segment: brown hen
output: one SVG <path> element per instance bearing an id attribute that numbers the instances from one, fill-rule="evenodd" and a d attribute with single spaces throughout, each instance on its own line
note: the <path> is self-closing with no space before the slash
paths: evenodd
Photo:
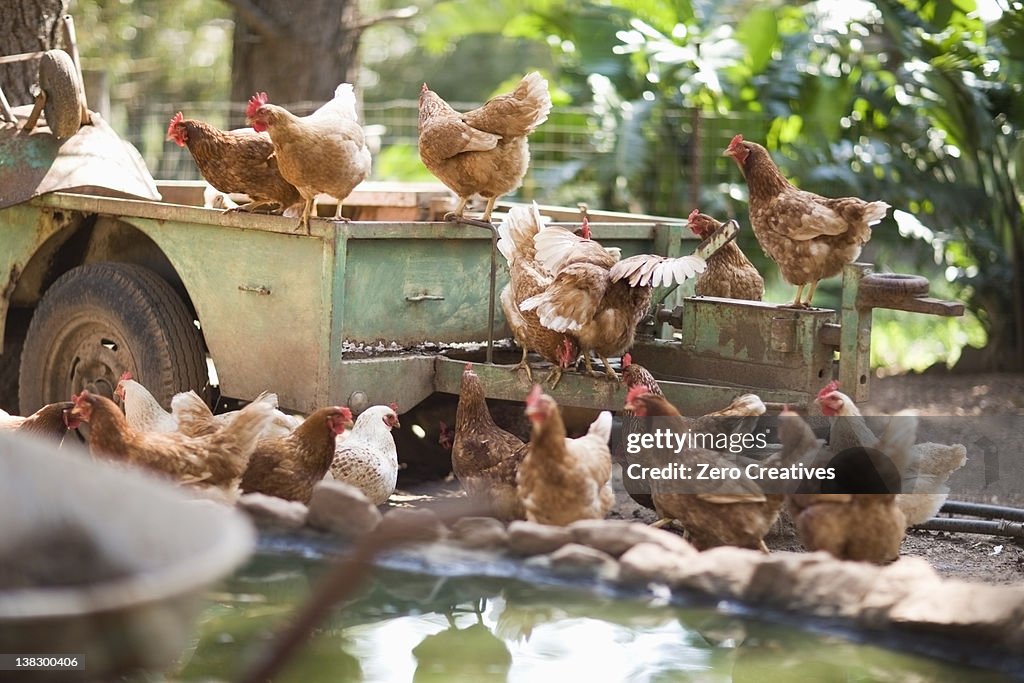
<path id="1" fill-rule="evenodd" d="M 538 72 L 531 72 L 522 79 L 513 92 L 494 97 L 480 107 L 465 113 L 458 112 L 423 83 L 419 100 L 419 154 L 426 168 L 459 197 L 459 203 L 453 215 L 461 217 L 470 198 L 477 194 L 488 200 L 482 219 L 489 222 L 496 198 L 518 189 L 529 166 L 530 156 L 527 136 L 546 120 L 552 106 L 547 82 Z"/>
<path id="2" fill-rule="evenodd" d="M 172 140 L 181 147 L 187 147 L 204 179 L 213 187 L 223 193 L 244 193 L 252 200 L 236 210 L 248 211 L 274 204 L 282 211 L 300 201 L 299 191 L 281 175 L 274 152 L 273 144 L 269 136 L 251 129 L 224 131 L 202 121 L 184 118 L 179 111 L 171 120 L 167 132 L 167 139 Z"/>
<path id="3" fill-rule="evenodd" d="M 452 452 L 452 469 L 470 499 L 490 507 L 494 516 L 504 520 L 525 519 L 525 512 L 516 492 L 516 477 L 519 466 L 526 454 L 528 444 L 495 424 L 486 404 L 483 387 L 471 364 L 467 364 L 462 376 Z"/>
<path id="4" fill-rule="evenodd" d="M 550 396 L 543 394 L 539 385 L 535 385 L 526 400 L 526 413 L 532 423 L 531 436 L 526 455 L 518 467 L 517 492 L 522 502 L 527 520 L 544 524 L 565 525 L 583 519 L 603 519 L 614 505 L 614 494 L 610 482 L 612 470 L 611 456 L 608 444 L 611 435 L 612 415 L 604 410 L 591 425 L 586 435 L 573 439 L 568 439 L 558 406 Z"/>
<path id="5" fill-rule="evenodd" d="M 732 157 L 740 168 L 748 185 L 750 222 L 755 235 L 764 250 L 779 266 L 781 274 L 786 281 L 798 287 L 792 307 L 809 307 L 819 280 L 839 274 L 845 264 L 854 263 L 871 234 L 870 227 L 884 218 L 890 206 L 882 201 L 868 202 L 854 197 L 828 198 L 796 188 L 781 173 L 764 147 L 737 134 L 723 154 Z M 804 287 L 809 284 L 810 288 L 806 301 L 801 300 Z"/>
<path id="6" fill-rule="evenodd" d="M 347 407 L 330 406 L 315 411 L 288 435 L 280 437 L 263 438 L 258 441 L 240 484 L 241 490 L 246 493 L 255 492 L 308 504 L 315 484 L 323 479 L 332 464 L 336 449 L 336 437 L 353 425 L 351 410 Z"/>
<path id="7" fill-rule="evenodd" d="M 56 402 L 44 406 L 30 415 L 26 417 L 11 415 L 0 409 L 0 432 L 7 431 L 16 431 L 21 433 L 61 440 L 69 430 L 78 428 L 80 420 L 70 415 L 73 402 Z"/>
<path id="8" fill-rule="evenodd" d="M 296 188 L 305 202 L 300 225 L 309 234 L 309 220 L 316 196 L 323 192 L 338 200 L 335 218 L 341 218 L 342 202 L 370 172 L 371 158 L 362 127 L 358 124 L 355 95 L 351 84 L 341 83 L 336 90 L 334 98 L 308 116 L 298 117 L 281 107 L 268 103 L 267 93 L 260 92 L 251 98 L 246 113 L 248 121 L 257 132 L 267 131 L 270 136 L 281 175 Z"/>
<path id="9" fill-rule="evenodd" d="M 542 293 L 553 281 L 551 273 L 537 261 L 534 237 L 544 226 L 537 206 L 513 206 L 499 227 L 497 247 L 508 263 L 510 283 L 501 291 L 500 300 L 506 319 L 524 355 L 514 370 L 525 369 L 528 379 L 533 380 L 530 366 L 527 360 L 528 352 L 533 351 L 552 364 L 552 369 L 546 380 L 556 387 L 562 373 L 578 356 L 578 347 L 572 335 L 550 329 L 541 324 L 536 311 L 520 311 L 520 304 L 527 299 Z"/>
<path id="10" fill-rule="evenodd" d="M 782 495 L 765 494 L 753 480 L 742 477 L 736 480 L 718 481 L 694 481 L 669 483 L 652 477 L 651 483 L 653 503 L 663 522 L 674 519 L 679 521 L 696 547 L 703 549 L 723 545 L 731 545 L 768 551 L 762 540 L 775 522 L 784 499 Z M 684 418 L 664 397 L 651 395 L 640 385 L 630 390 L 625 407 L 638 417 L 658 417 L 658 428 L 669 428 L 677 434 L 684 434 L 691 430 L 696 434 L 710 426 L 709 422 Z M 662 463 L 674 462 L 689 468 L 689 472 L 696 476 L 705 468 L 731 468 L 737 461 L 712 450 L 684 447 L 678 454 L 667 452 L 646 453 L 645 461 Z M 753 402 L 746 395 L 736 400 L 742 405 Z M 737 409 L 730 408 L 719 412 L 737 415 Z"/>
<path id="11" fill-rule="evenodd" d="M 95 456 L 139 466 L 180 483 L 219 488 L 233 494 L 247 467 L 261 430 L 272 417 L 272 406 L 262 402 L 255 402 L 243 408 L 232 422 L 219 431 L 205 437 L 190 437 L 177 432 L 137 432 L 130 427 L 124 415 L 114 402 L 102 396 L 84 390 L 73 398 L 74 406 L 69 415 L 90 424 L 90 450 Z"/>
<path id="12" fill-rule="evenodd" d="M 733 238 L 707 259 L 707 268 L 697 279 L 694 290 L 696 295 L 760 301 L 764 293 L 764 280 Z M 688 224 L 693 233 L 702 239 L 707 239 L 717 230 L 722 227 L 722 223 L 708 215 L 700 213 L 695 208 L 688 217 Z"/>

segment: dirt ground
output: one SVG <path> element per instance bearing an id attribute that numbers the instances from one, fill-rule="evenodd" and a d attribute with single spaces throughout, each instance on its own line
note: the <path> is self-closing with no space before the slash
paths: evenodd
<path id="1" fill-rule="evenodd" d="M 914 409 L 921 415 L 1024 415 L 1024 374 L 983 374 L 961 375 L 941 373 L 937 374 L 905 375 L 874 379 L 871 388 L 871 400 L 866 406 L 872 413 L 889 414 L 905 409 Z M 974 534 L 937 532 L 911 529 L 902 543 L 901 555 L 921 557 L 929 561 L 939 574 L 945 577 L 979 582 L 1005 584 L 1024 583 L 1024 543 L 1007 538 Z M 765 541 L 772 550 L 802 551 L 802 547 L 791 522 L 784 517 Z M 655 513 L 634 503 L 625 493 L 621 493 L 611 516 L 648 522 L 655 521 Z M 622 491 L 621 482 L 616 489 Z"/>

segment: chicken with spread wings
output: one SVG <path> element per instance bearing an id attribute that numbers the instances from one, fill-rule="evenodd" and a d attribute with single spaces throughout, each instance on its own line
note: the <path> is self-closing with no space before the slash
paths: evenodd
<path id="1" fill-rule="evenodd" d="M 537 232 L 534 238 L 537 260 L 554 277 L 542 292 L 519 303 L 522 312 L 536 311 L 540 324 L 549 329 L 571 335 L 577 340 L 588 372 L 594 376 L 590 355 L 595 352 L 601 360 L 608 378 L 619 380 L 607 359 L 612 356 L 619 356 L 632 346 L 638 324 L 649 311 L 655 286 L 681 284 L 706 269 L 705 259 L 697 254 L 674 258 L 643 254 L 620 260 L 616 250 L 607 249 L 591 238 L 588 218 L 584 216 L 580 236 L 562 226 L 549 226 Z"/>
<path id="2" fill-rule="evenodd" d="M 585 435 L 574 439 L 568 437 L 558 406 L 552 398 L 542 392 L 540 385 L 535 385 L 526 400 L 526 413 L 532 424 L 531 435 L 526 454 L 518 468 L 517 491 L 523 505 L 527 520 L 544 524 L 565 525 L 584 519 L 603 519 L 614 505 L 614 495 L 611 485 L 612 464 L 609 446 L 613 416 L 607 411 L 600 413 Z"/>
<path id="3" fill-rule="evenodd" d="M 529 166 L 530 156 L 527 136 L 546 120 L 552 106 L 547 82 L 538 72 L 531 72 L 524 77 L 512 92 L 494 97 L 480 107 L 465 113 L 458 112 L 424 83 L 420 94 L 418 123 L 420 157 L 427 169 L 459 197 L 459 203 L 453 215 L 461 217 L 470 198 L 478 194 L 488 200 L 482 219 L 489 222 L 496 198 L 518 189 Z"/>
<path id="4" fill-rule="evenodd" d="M 578 346 L 574 337 L 569 334 L 551 329 L 542 325 L 535 310 L 521 311 L 520 304 L 527 299 L 542 293 L 554 280 L 550 272 L 537 261 L 534 237 L 545 226 L 536 203 L 530 206 L 519 205 L 512 207 L 498 228 L 497 249 L 505 256 L 509 270 L 509 282 L 499 295 L 502 309 L 515 338 L 524 353 L 515 370 L 524 369 L 529 379 L 533 379 L 527 356 L 532 350 L 553 365 L 547 379 L 553 387 L 557 386 L 562 371 L 574 362 L 578 354 Z"/>
<path id="5" fill-rule="evenodd" d="M 754 233 L 765 252 L 777 263 L 784 280 L 798 287 L 793 307 L 809 307 L 819 280 L 840 274 L 844 265 L 854 262 L 871 235 L 871 227 L 883 219 L 890 206 L 882 201 L 868 202 L 855 197 L 828 198 L 796 188 L 781 173 L 763 146 L 736 135 L 722 155 L 733 157 L 748 185 L 750 222 Z M 810 288 L 806 301 L 802 300 L 803 291 L 808 284 Z"/>

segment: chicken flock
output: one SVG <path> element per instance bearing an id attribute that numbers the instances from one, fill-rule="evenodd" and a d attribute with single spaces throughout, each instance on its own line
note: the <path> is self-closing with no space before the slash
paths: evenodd
<path id="1" fill-rule="evenodd" d="M 757 395 L 744 394 L 707 416 L 684 417 L 665 397 L 654 376 L 629 356 L 637 327 L 650 311 L 654 288 L 694 280 L 696 295 L 761 301 L 765 281 L 734 240 L 708 250 L 724 223 L 694 208 L 687 225 L 703 242 L 693 254 L 672 258 L 649 254 L 626 257 L 594 240 L 585 212 L 578 231 L 548 223 L 536 205 L 510 208 L 497 229 L 497 248 L 508 264 L 509 282 L 499 296 L 502 309 L 523 356 L 517 368 L 534 382 L 531 352 L 552 366 L 546 380 L 554 390 L 565 370 L 580 361 L 593 376 L 593 356 L 600 360 L 605 378 L 623 383 L 628 393 L 621 411 L 624 432 L 635 432 L 654 418 L 680 432 L 694 430 L 727 436 L 750 434 L 767 408 Z M 68 402 L 52 404 L 25 418 L 0 414 L 0 428 L 59 438 L 85 424 L 92 456 L 142 468 L 180 485 L 212 492 L 231 501 L 242 493 L 261 493 L 308 504 L 315 484 L 326 477 L 351 483 L 375 505 L 385 504 L 396 489 L 400 465 L 392 430 L 400 426 L 396 405 L 371 406 L 354 419 L 348 407 L 326 406 L 303 418 L 278 410 L 276 395 L 264 392 L 239 410 L 216 415 L 194 391 L 176 395 L 166 411 L 143 385 L 126 373 L 116 387 L 115 400 L 83 390 Z M 782 513 L 791 516 L 804 546 L 846 559 L 886 562 L 895 559 L 906 528 L 934 516 L 948 494 L 947 478 L 967 460 L 963 445 L 916 444 L 916 418 L 896 415 L 878 436 L 834 382 L 814 401 L 823 416 L 835 419 L 826 444 L 797 414 L 784 410 L 778 421 L 779 449 L 764 462 L 815 467 L 853 449 L 880 451 L 894 463 L 903 493 L 768 492 L 746 477 L 726 488 L 681 492 L 654 482 L 650 491 L 629 493 L 660 516 L 659 525 L 678 524 L 699 549 L 728 544 L 768 551 L 763 540 Z M 608 516 L 616 499 L 611 485 L 613 465 L 665 463 L 666 453 L 650 448 L 632 454 L 613 447 L 613 413 L 602 411 L 581 436 L 570 438 L 558 404 L 536 383 L 523 399 L 530 432 L 526 439 L 501 428 L 490 415 L 481 379 L 468 364 L 463 373 L 454 431 L 448 430 L 453 474 L 470 499 L 487 507 L 496 518 L 558 525 Z M 306 117 L 296 116 L 257 92 L 245 112 L 251 128 L 226 131 L 176 113 L 168 124 L 168 139 L 189 150 L 205 180 L 219 192 L 245 194 L 251 201 L 231 211 L 267 210 L 300 217 L 299 227 L 309 234 L 316 196 L 325 193 L 338 199 L 337 219 L 344 199 L 370 174 L 371 156 L 358 116 L 353 86 L 343 82 L 331 100 Z M 422 163 L 459 198 L 452 219 L 463 220 L 471 197 L 486 199 L 482 222 L 490 223 L 495 201 L 520 187 L 530 162 L 528 136 L 547 120 L 552 108 L 547 81 L 532 71 L 511 91 L 462 114 L 423 84 L 419 99 L 419 150 Z M 790 306 L 809 307 L 818 283 L 855 260 L 889 205 L 855 198 L 829 199 L 798 189 L 786 180 L 763 147 L 737 134 L 723 153 L 736 161 L 750 191 L 749 225 L 762 248 L 798 292 Z M 705 448 L 686 447 L 676 460 L 690 467 L 726 467 L 745 458 Z M 622 357 L 620 378 L 608 359 Z"/>

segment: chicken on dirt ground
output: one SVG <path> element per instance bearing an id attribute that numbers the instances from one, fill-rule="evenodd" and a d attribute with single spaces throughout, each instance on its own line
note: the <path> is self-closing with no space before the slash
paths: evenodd
<path id="1" fill-rule="evenodd" d="M 901 477 L 900 492 L 896 497 L 896 503 L 905 516 L 908 526 L 920 524 L 935 516 L 947 499 L 950 489 L 948 483 L 949 477 L 966 463 L 967 451 L 963 444 L 944 444 L 932 442 L 911 443 L 909 449 L 886 452 Z M 832 420 L 829 435 L 829 449 L 834 455 L 855 447 L 877 449 L 879 440 L 852 399 L 840 391 L 839 381 L 833 381 L 821 390 L 815 400 L 822 413 Z M 890 422 L 913 419 L 910 415 L 898 414 L 890 418 Z"/>
<path id="2" fill-rule="evenodd" d="M 655 509 L 662 518 L 657 525 L 678 519 L 695 546 L 701 550 L 727 544 L 768 552 L 763 539 L 775 522 L 784 500 L 780 494 L 765 494 L 753 480 L 742 478 L 736 480 L 691 482 L 663 481 L 651 478 L 652 499 Z M 651 394 L 641 384 L 632 388 L 628 393 L 625 408 L 640 418 L 650 417 L 659 419 L 659 426 L 670 428 L 674 433 L 683 434 L 695 428 L 694 420 L 681 416 L 676 408 L 663 397 Z M 659 463 L 676 462 L 698 473 L 702 467 L 731 468 L 737 463 L 716 451 L 700 448 L 684 448 L 678 453 L 651 448 L 641 456 L 645 461 Z M 755 395 L 743 395 L 733 402 L 735 406 L 720 412 L 737 416 L 741 413 L 763 413 L 764 406 Z"/>
<path id="3" fill-rule="evenodd" d="M 547 82 L 538 72 L 531 72 L 524 77 L 512 92 L 494 97 L 480 107 L 465 113 L 458 112 L 424 83 L 420 93 L 418 124 L 420 158 L 428 170 L 459 197 L 459 203 L 452 215 L 461 218 L 468 202 L 474 195 L 480 195 L 488 201 L 481 220 L 490 223 L 493 207 L 498 198 L 520 187 L 529 165 L 530 155 L 527 136 L 546 120 L 552 106 Z"/>
<path id="4" fill-rule="evenodd" d="M 358 416 L 350 434 L 338 445 L 330 469 L 333 478 L 359 488 L 374 505 L 383 505 L 395 491 L 399 467 L 395 443 L 391 430 L 400 426 L 396 404 L 371 406 Z"/>
<path id="5" fill-rule="evenodd" d="M 607 411 L 602 412 L 590 426 L 586 435 L 574 439 L 568 438 L 559 408 L 554 399 L 542 392 L 540 385 L 535 385 L 526 400 L 526 413 L 532 424 L 531 435 L 526 455 L 520 464 L 517 477 L 517 491 L 523 505 L 527 520 L 543 524 L 564 525 L 583 519 L 603 519 L 614 505 L 614 495 L 611 485 L 612 464 L 609 446 L 613 416 Z"/>
<path id="6" fill-rule="evenodd" d="M 858 198 L 828 198 L 796 188 L 781 173 L 763 146 L 736 135 L 722 155 L 733 157 L 748 185 L 750 222 L 754 233 L 765 252 L 778 264 L 783 278 L 798 288 L 792 307 L 809 308 L 819 280 L 839 274 L 845 265 L 854 262 L 871 236 L 871 227 L 883 219 L 890 206 L 882 201 L 868 202 Z M 804 288 L 811 285 L 806 300 L 802 299 Z"/>
<path id="7" fill-rule="evenodd" d="M 262 438 L 258 441 L 240 485 L 243 493 L 256 492 L 308 504 L 315 484 L 323 479 L 333 462 L 337 445 L 337 437 L 353 426 L 351 410 L 347 407 L 331 406 L 316 410 L 292 432 L 284 436 Z"/>
<path id="8" fill-rule="evenodd" d="M 204 179 L 217 190 L 223 193 L 243 193 L 252 200 L 234 210 L 251 211 L 266 208 L 283 211 L 301 200 L 297 189 L 282 177 L 277 164 L 272 141 L 267 133 L 259 133 L 251 128 L 223 131 L 203 121 L 183 118 L 183 114 L 178 111 L 170 121 L 166 137 L 181 147 L 187 147 Z"/>
<path id="9" fill-rule="evenodd" d="M 733 238 L 707 259 L 707 269 L 700 275 L 695 283 L 694 291 L 697 296 L 705 296 L 760 301 L 764 294 L 764 280 Z M 688 218 L 688 225 L 692 232 L 703 240 L 708 238 L 724 224 L 706 214 L 699 213 L 699 209 L 693 209 Z"/>
<path id="10" fill-rule="evenodd" d="M 95 456 L 143 468 L 182 484 L 220 489 L 231 496 L 237 493 L 239 483 L 247 467 L 261 432 L 272 417 L 272 407 L 264 402 L 255 402 L 243 408 L 227 426 L 207 436 L 190 437 L 178 432 L 138 432 L 131 427 L 122 412 L 112 400 L 84 390 L 73 398 L 74 406 L 70 415 L 90 424 L 89 444 L 91 453 Z"/>
<path id="11" fill-rule="evenodd" d="M 268 103 L 268 95 L 262 91 L 251 98 L 246 113 L 247 121 L 258 132 L 268 131 L 273 145 L 274 153 L 281 175 L 298 190 L 304 202 L 300 227 L 310 234 L 309 222 L 316 196 L 323 192 L 338 200 L 335 217 L 344 220 L 341 215 L 342 203 L 357 185 L 368 176 L 371 166 L 371 155 L 366 143 L 363 129 L 358 122 L 355 97 L 351 83 L 342 83 L 336 89 L 334 98 L 308 116 L 297 117 L 282 107 Z"/>
<path id="12" fill-rule="evenodd" d="M 540 324 L 548 329 L 574 337 L 580 349 L 588 373 L 596 377 L 591 362 L 591 353 L 595 353 L 604 365 L 606 377 L 618 381 L 618 376 L 607 358 L 619 356 L 633 346 L 637 326 L 649 311 L 655 286 L 681 284 L 705 271 L 706 261 L 696 254 L 675 258 L 643 254 L 620 260 L 618 249 L 607 249 L 592 239 L 588 219 L 584 214 L 580 236 L 562 226 L 549 226 L 537 230 L 534 239 L 537 261 L 553 278 L 544 291 L 521 302 L 519 307 L 522 312 L 536 311 Z"/>
<path id="13" fill-rule="evenodd" d="M 525 518 L 525 513 L 516 491 L 516 477 L 519 466 L 526 454 L 527 444 L 495 423 L 488 409 L 482 384 L 471 364 L 467 364 L 462 375 L 452 451 L 452 470 L 470 499 L 488 506 L 496 517 L 506 521 Z"/>

